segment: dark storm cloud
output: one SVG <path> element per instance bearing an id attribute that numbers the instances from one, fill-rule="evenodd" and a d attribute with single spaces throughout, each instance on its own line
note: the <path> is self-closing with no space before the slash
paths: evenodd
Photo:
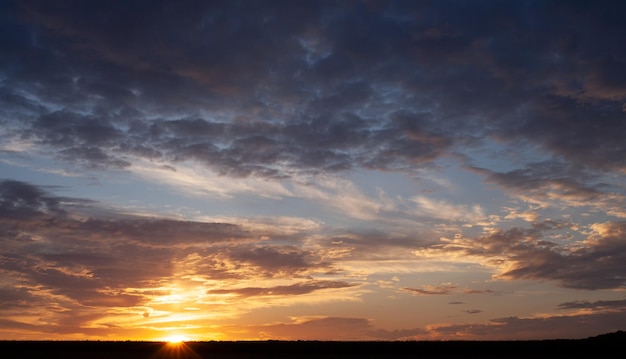
<path id="1" fill-rule="evenodd" d="M 626 51 L 622 45 L 626 26 L 618 15 L 626 10 L 621 2 L 592 2 L 486 1 L 461 3 L 442 1 L 423 3 L 391 1 L 374 5 L 368 2 L 300 1 L 238 3 L 229 1 L 168 3 L 111 1 L 105 3 L 22 1 L 3 4 L 0 43 L 0 96 L 2 121 L 10 130 L 4 136 L 25 138 L 56 152 L 61 159 L 96 168 L 130 168 L 134 156 L 171 164 L 192 159 L 226 175 L 282 178 L 295 172 L 342 171 L 360 167 L 411 172 L 417 166 L 432 163 L 455 148 L 478 145 L 483 137 L 537 145 L 568 163 L 576 162 L 601 170 L 623 169 L 626 165 L 622 134 L 626 132 L 624 117 Z"/>
<path id="2" fill-rule="evenodd" d="M 578 245 L 567 248 L 543 239 L 545 232 L 562 227 L 567 224 L 553 222 L 536 224 L 531 228 L 512 228 L 508 230 L 498 230 L 488 235 L 473 238 L 449 240 L 442 244 L 432 246 L 427 252 L 432 254 L 446 253 L 483 258 L 488 264 L 504 268 L 497 276 L 510 279 L 526 279 L 553 280 L 565 287 L 591 290 L 613 288 L 623 288 L 626 284 L 626 272 L 623 264 L 626 259 L 626 222 L 610 222 L 592 225 L 594 233 Z"/>

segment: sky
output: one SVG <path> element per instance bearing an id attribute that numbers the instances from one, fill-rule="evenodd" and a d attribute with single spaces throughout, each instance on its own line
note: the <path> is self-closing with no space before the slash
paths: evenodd
<path id="1" fill-rule="evenodd" d="M 157 340 L 174 336 L 191 340 L 480 340 L 582 338 L 626 328 L 626 1 L 356 1 L 70 1 L 4 0 L 0 2 L 0 339 L 105 340 Z"/>

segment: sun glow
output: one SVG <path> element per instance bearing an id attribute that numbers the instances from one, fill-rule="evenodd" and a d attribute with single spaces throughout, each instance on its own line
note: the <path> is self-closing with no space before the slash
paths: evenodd
<path id="1" fill-rule="evenodd" d="M 165 343 L 158 351 L 155 358 L 196 358 L 200 359 L 201 357 L 186 343 L 190 340 L 187 336 L 180 334 L 173 334 L 162 339 Z"/>
<path id="2" fill-rule="evenodd" d="M 170 344 L 179 344 L 189 340 L 189 338 L 183 335 L 173 335 L 163 338 L 163 342 L 164 341 Z"/>

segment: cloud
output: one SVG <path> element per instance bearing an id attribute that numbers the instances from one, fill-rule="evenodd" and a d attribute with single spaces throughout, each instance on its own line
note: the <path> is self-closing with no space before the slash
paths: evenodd
<path id="1" fill-rule="evenodd" d="M 484 168 L 469 166 L 469 170 L 485 176 L 486 181 L 497 185 L 513 198 L 518 199 L 530 204 L 531 211 L 525 211 L 512 208 L 504 208 L 510 212 L 503 218 L 508 219 L 515 219 L 520 218 L 531 223 L 539 222 L 540 216 L 539 211 L 547 209 L 560 211 L 565 215 L 571 215 L 572 211 L 586 211 L 600 213 L 620 219 L 626 218 L 626 212 L 624 208 L 626 204 L 626 197 L 621 186 L 613 175 L 609 175 L 583 167 L 578 164 L 569 164 L 558 161 L 529 162 L 525 167 L 505 172 L 492 171 Z"/>
<path id="2" fill-rule="evenodd" d="M 417 288 L 405 287 L 400 289 L 401 292 L 405 292 L 410 293 L 417 296 L 440 295 L 446 295 L 460 292 L 464 294 L 494 294 L 495 292 L 491 290 L 487 289 L 482 290 L 472 289 L 467 288 L 462 290 L 457 286 L 453 285 L 449 284 L 433 285 L 426 285 L 421 288 Z M 464 304 L 464 302 L 460 301 L 454 301 L 447 304 Z"/>
<path id="3" fill-rule="evenodd" d="M 424 286 L 423 289 L 404 287 L 406 288 L 401 288 L 401 291 L 406 292 L 412 293 L 414 295 L 446 295 L 451 293 L 458 287 L 450 285 L 442 285 L 438 286 Z"/>
<path id="4" fill-rule="evenodd" d="M 291 285 L 271 287 L 249 287 L 234 289 L 219 289 L 206 291 L 209 294 L 232 294 L 244 298 L 258 296 L 276 296 L 299 295 L 307 294 L 315 291 L 327 289 L 332 289 L 352 287 L 354 285 L 346 282 L 326 281 L 308 281 Z"/>
<path id="5" fill-rule="evenodd" d="M 514 228 L 506 230 L 495 230 L 488 235 L 470 238 L 443 239 L 443 243 L 434 245 L 427 249 L 417 250 L 416 254 L 429 256 L 451 255 L 457 258 L 473 258 L 497 269 L 496 277 L 504 279 L 521 279 L 552 280 L 565 287 L 594 290 L 594 289 L 623 288 L 625 284 L 622 263 L 624 259 L 624 235 L 626 231 L 626 224 L 622 222 L 610 222 L 594 224 L 587 239 L 570 246 L 564 246 L 542 239 L 545 231 L 557 229 L 568 224 L 553 222 L 545 222 L 526 229 Z"/>
<path id="6" fill-rule="evenodd" d="M 515 135 L 504 132 L 505 136 L 522 136 L 533 139 L 537 143 L 556 154 L 568 159 L 573 163 L 581 163 L 597 169 L 623 171 L 625 164 L 623 160 L 624 149 L 614 131 L 624 131 L 622 116 L 619 112 L 619 103 L 624 101 L 623 97 L 610 100 L 602 98 L 588 102 L 581 98 L 566 96 L 546 96 L 536 101 L 525 122 L 518 127 Z M 600 124 L 592 124 L 589 118 L 597 119 Z"/>
<path id="7" fill-rule="evenodd" d="M 315 340 L 349 340 L 355 338 L 377 340 L 440 340 L 444 338 L 454 338 L 458 340 L 524 340 L 578 338 L 585 338 L 608 332 L 620 330 L 624 317 L 624 308 L 617 305 L 615 311 L 566 315 L 546 315 L 534 317 L 512 317 L 498 318 L 483 322 L 472 322 L 464 324 L 449 324 L 445 323 L 428 325 L 423 328 L 413 328 L 389 330 L 377 328 L 374 323 L 369 320 L 361 318 L 342 318 L 332 317 L 310 318 L 296 318 L 290 322 L 247 327 L 243 336 L 261 339 L 266 338 L 277 338 L 287 340 L 294 338 L 303 338 Z M 467 310 L 467 314 L 480 314 L 481 310 Z"/>
<path id="8" fill-rule="evenodd" d="M 251 226 L 245 231 L 237 224 L 192 222 L 142 218 L 110 212 L 107 218 L 76 219 L 73 210 L 80 209 L 83 213 L 102 213 L 97 202 L 56 196 L 44 188 L 17 181 L 3 181 L 0 185 L 1 200 L 4 208 L 0 237 L 5 245 L 0 268 L 3 272 L 2 311 L 6 328 L 49 333 L 78 333 L 82 335 L 100 335 L 113 323 L 131 323 L 135 327 L 156 329 L 184 319 L 188 323 L 207 318 L 187 315 L 194 305 L 229 317 L 258 306 L 285 305 L 292 299 L 357 288 L 356 282 L 339 279 L 309 279 L 312 274 L 318 275 L 347 268 L 336 258 L 320 255 L 312 248 L 272 243 L 249 231 L 263 229 Z M 543 222 L 526 229 L 516 228 L 470 239 L 458 238 L 424 249 L 424 254 L 447 254 L 479 259 L 499 269 L 500 278 L 554 280 L 565 286 L 584 289 L 617 288 L 623 286 L 620 254 L 625 224 L 618 222 L 596 223 L 585 240 L 569 247 L 554 246 L 542 240 L 543 233 L 568 224 L 555 222 Z M 499 318 L 482 323 L 429 325 L 425 327 L 390 330 L 376 328 L 370 319 L 325 317 L 300 318 L 291 322 L 238 328 L 239 334 L 227 327 L 222 328 L 234 338 L 367 339 L 385 340 L 454 338 L 483 339 L 582 337 L 618 329 L 623 321 L 624 300 L 565 301 L 556 307 L 560 310 L 581 310 L 571 314 Z M 417 295 L 446 295 L 454 293 L 493 293 L 489 290 L 464 290 L 455 285 L 443 284 L 418 288 L 404 287 L 401 291 Z M 230 302 L 219 298 L 225 295 L 246 299 L 248 305 L 226 310 Z M 289 228 L 283 236 L 298 236 L 300 232 Z M 467 309 L 466 314 L 482 314 L 480 309 Z M 334 293 L 323 300 L 341 300 Z M 251 284 L 261 280 L 271 280 L 265 285 Z M 173 308 L 186 307 L 180 314 Z M 47 309 L 45 315 L 34 307 Z M 449 304 L 464 304 L 455 300 Z M 351 298 L 360 293 L 351 292 Z"/>
<path id="9" fill-rule="evenodd" d="M 510 212 L 503 218 L 508 219 L 515 219 L 520 218 L 527 222 L 533 223 L 538 222 L 539 218 L 539 216 L 537 212 L 529 211 L 525 211 L 521 212 L 513 208 L 508 208 L 506 209 Z"/>
<path id="10" fill-rule="evenodd" d="M 305 340 L 355 340 L 369 337 L 368 333 L 371 329 L 371 324 L 367 319 L 357 318 L 334 317 L 308 318 L 294 318 L 295 320 L 289 323 L 270 324 L 266 325 L 245 327 L 243 328 L 246 332 L 244 337 L 252 337 L 261 339 L 265 339 L 269 338 L 273 339 L 286 340 L 297 338 Z M 232 333 L 235 337 L 237 337 L 237 333 Z"/>
<path id="11" fill-rule="evenodd" d="M 295 247 L 278 247 L 260 246 L 258 247 L 235 249 L 229 253 L 229 257 L 238 262 L 247 264 L 255 267 L 267 276 L 302 275 L 306 274 L 309 270 L 314 269 L 329 268 L 329 263 L 324 262 L 321 258 L 314 253 L 309 251 L 299 249 Z"/>
<path id="12" fill-rule="evenodd" d="M 16 327 L 55 323 L 58 333 L 84 328 L 83 333 L 103 333 L 114 317 L 140 327 L 166 325 L 174 303 L 160 303 L 145 323 L 142 314 L 159 298 L 178 295 L 172 278 L 182 278 L 181 286 L 205 298 L 209 283 L 222 281 L 224 291 L 246 290 L 258 297 L 270 289 L 285 293 L 317 293 L 319 283 L 353 283 L 342 276 L 364 276 L 378 271 L 401 272 L 429 271 L 444 266 L 458 271 L 463 262 L 476 261 L 494 270 L 497 279 L 551 281 L 571 289 L 623 289 L 626 150 L 624 108 L 626 99 L 624 42 L 626 5 L 621 2 L 499 2 L 467 3 L 431 2 L 312 1 L 152 3 L 144 0 L 90 4 L 75 0 L 56 2 L 26 0 L 0 4 L 0 164 L 23 173 L 76 174 L 95 179 L 108 172 L 168 184 L 178 193 L 226 201 L 238 195 L 299 205 L 309 200 L 329 210 L 320 217 L 334 220 L 328 225 L 319 220 L 215 217 L 188 221 L 133 215 L 91 200 L 53 195 L 54 189 L 11 180 L 0 181 L 0 239 L 4 243 L 0 266 L 7 281 L 0 289 L 19 304 L 30 301 L 51 310 L 42 320 L 31 310 Z M 459 164 L 511 196 L 498 223 L 495 205 L 479 191 L 460 202 L 422 191 L 422 179 L 459 173 Z M 368 337 L 368 319 L 325 318 L 265 328 L 283 336 L 292 327 L 307 335 L 338 322 Z M 411 190 L 383 188 L 371 195 L 358 182 L 373 171 L 393 173 L 416 180 Z M 411 294 L 446 294 L 452 287 L 403 288 Z M 421 335 L 426 331 L 411 329 L 378 333 L 385 338 Z M 489 324 L 514 327 L 528 322 L 519 318 Z M 566 242 L 551 234 L 576 231 Z M 431 258 L 452 258 L 445 266 Z M 415 267 L 413 252 L 425 260 Z M 214 314 L 214 301 L 202 308 Z"/>
<path id="13" fill-rule="evenodd" d="M 576 165 L 566 164 L 560 162 L 548 161 L 546 162 L 531 163 L 522 169 L 518 169 L 507 172 L 492 172 L 483 168 L 469 168 L 473 171 L 486 175 L 486 180 L 501 186 L 506 189 L 514 196 L 543 206 L 547 206 L 553 203 L 565 203 L 572 206 L 595 206 L 606 211 L 612 206 L 616 206 L 624 201 L 624 196 L 616 192 L 609 192 L 611 187 L 599 181 L 601 177 Z M 517 214 L 521 216 L 525 214 Z"/>
<path id="14" fill-rule="evenodd" d="M 378 338 L 390 340 L 439 340 L 445 338 L 454 338 L 460 340 L 529 340 L 544 339 L 585 338 L 609 332 L 621 330 L 623 320 L 626 313 L 623 300 L 612 300 L 595 302 L 581 301 L 568 302 L 559 304 L 559 309 L 586 309 L 586 312 L 578 312 L 566 314 L 544 314 L 527 317 L 520 317 L 514 316 L 501 318 L 497 318 L 482 322 L 473 322 L 458 324 L 444 323 L 427 325 L 423 328 L 417 328 L 391 331 L 381 330 L 372 331 L 373 335 Z M 466 310 L 466 314 L 480 314 L 482 310 Z M 456 304 L 459 302 L 453 302 L 449 304 Z"/>
<path id="15" fill-rule="evenodd" d="M 494 319 L 490 321 L 482 323 L 439 325 L 430 326 L 426 328 L 427 334 L 423 336 L 431 339 L 451 337 L 468 340 L 513 340 L 522 340 L 574 338 L 579 339 L 615 331 L 622 330 L 625 313 L 622 307 L 619 311 L 608 313 L 600 313 L 573 315 L 558 315 L 530 318 L 510 317 Z"/>
<path id="16" fill-rule="evenodd" d="M 218 173 L 235 177 L 256 176 L 277 179 L 300 173 L 340 172 L 358 168 L 413 172 L 416 167 L 429 166 L 453 150 L 491 138 L 540 146 L 568 163 L 578 163 L 602 170 L 624 169 L 622 106 L 625 92 L 619 81 L 623 54 L 614 35 L 624 26 L 612 15 L 624 11 L 620 3 L 576 7 L 553 4 L 491 4 L 489 13 L 479 6 L 440 4 L 388 4 L 379 9 L 347 3 L 311 2 L 296 5 L 262 3 L 243 6 L 229 3 L 145 6 L 138 2 L 124 7 L 114 4 L 86 8 L 80 1 L 44 7 L 38 0 L 15 5 L 7 5 L 3 31 L 12 36 L 3 38 L 2 83 L 3 122 L 9 139 L 20 138 L 47 149 L 64 161 L 92 168 L 131 169 L 136 159 L 152 160 L 175 168 L 177 163 L 197 162 Z M 587 29 L 585 33 L 564 30 L 579 27 Z M 584 13 L 584 25 L 573 21 Z M 501 29 L 502 19 L 507 19 L 507 29 Z M 592 21 L 602 17 L 602 27 Z M 444 16 L 452 21 L 438 22 Z"/>
<path id="17" fill-rule="evenodd" d="M 489 289 L 465 289 L 464 292 L 466 294 L 493 294 L 498 293 L 494 291 Z"/>
<path id="18" fill-rule="evenodd" d="M 315 246 L 318 246 L 323 253 L 331 258 L 335 258 L 345 263 L 345 261 L 355 261 L 351 263 L 361 270 L 367 271 L 362 265 L 368 266 L 369 261 L 376 260 L 381 268 L 387 265 L 394 267 L 410 267 L 413 257 L 410 251 L 418 248 L 422 248 L 433 242 L 431 233 L 411 233 L 409 234 L 384 232 L 379 230 L 357 231 L 342 230 L 330 232 L 328 236 L 320 237 L 315 240 Z M 358 261 L 365 261 L 359 264 Z"/>
<path id="19" fill-rule="evenodd" d="M 180 320 L 188 322 L 204 318 L 208 315 L 184 316 L 187 307 L 205 309 L 213 316 L 235 316 L 254 308 L 307 302 L 357 300 L 363 293 L 356 282 L 345 280 L 351 271 L 341 263 L 341 258 L 320 245 L 336 237 L 319 235 L 309 238 L 309 231 L 320 231 L 320 225 L 311 221 L 292 218 L 206 222 L 176 220 L 132 215 L 106 207 L 98 202 L 76 198 L 57 196 L 50 192 L 51 187 L 41 187 L 23 182 L 6 180 L 0 183 L 0 201 L 3 205 L 0 220 L 0 239 L 4 244 L 0 269 L 4 274 L 0 290 L 6 303 L 0 311 L 9 319 L 22 312 L 18 322 L 34 324 L 44 320 L 46 332 L 98 333 L 110 323 L 127 324 L 147 330 Z M 373 236 L 370 242 L 352 244 L 365 252 L 374 243 L 380 248 L 408 245 L 403 241 L 378 244 Z M 225 294 L 247 299 L 247 303 L 231 307 L 232 301 L 223 299 Z M 33 306 L 50 308 L 43 318 Z"/>
<path id="20" fill-rule="evenodd" d="M 434 200 L 423 196 L 417 196 L 411 199 L 417 204 L 417 214 L 439 219 L 455 221 L 463 221 L 473 223 L 483 221 L 486 217 L 480 205 L 467 206 L 465 205 L 457 205 L 443 201 Z"/>
<path id="21" fill-rule="evenodd" d="M 39 215 L 43 215 L 47 212 L 62 213 L 60 205 L 62 198 L 49 196 L 42 190 L 38 188 L 19 181 L 9 180 L 4 180 L 0 182 L 0 202 L 1 206 L 0 215 L 4 218 L 31 218 Z"/>
<path id="22" fill-rule="evenodd" d="M 588 301 L 577 301 L 560 303 L 558 306 L 559 309 L 580 309 L 607 310 L 605 309 L 611 310 L 612 308 L 621 309 L 626 308 L 626 300 L 601 300 L 599 301 L 590 302 Z"/>
<path id="23" fill-rule="evenodd" d="M 98 317 L 110 316 L 109 310 L 127 311 L 132 307 L 144 314 L 146 306 L 158 304 L 158 299 L 174 291 L 167 283 L 182 281 L 190 286 L 218 279 L 225 284 L 232 280 L 248 280 L 272 278 L 305 278 L 312 273 L 333 271 L 333 263 L 324 260 L 314 252 L 301 247 L 298 241 L 299 231 L 293 232 L 294 221 L 286 221 L 290 225 L 283 234 L 279 224 L 270 231 L 263 232 L 263 228 L 250 228 L 258 232 L 251 232 L 231 223 L 210 223 L 139 217 L 107 209 L 97 202 L 74 198 L 54 196 L 45 189 L 21 181 L 0 181 L 0 202 L 3 210 L 0 214 L 0 239 L 4 244 L 0 266 L 4 279 L 0 289 L 11 305 L 3 306 L 3 314 L 26 309 L 26 303 L 55 307 L 47 321 L 57 322 L 69 312 L 77 314 L 74 324 L 79 326 L 83 314 L 92 313 L 91 321 Z M 323 289 L 352 287 L 343 281 L 305 281 L 273 288 L 276 297 L 309 293 Z M 266 233 L 291 240 L 292 246 L 264 244 Z M 31 318 L 31 314 L 24 314 L 24 319 Z M 260 288 L 258 295 L 267 294 Z"/>

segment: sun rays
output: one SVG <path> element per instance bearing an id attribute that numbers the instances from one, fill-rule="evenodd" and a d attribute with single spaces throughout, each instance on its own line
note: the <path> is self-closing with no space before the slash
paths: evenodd
<path id="1" fill-rule="evenodd" d="M 181 334 L 173 334 L 163 338 L 164 345 L 160 348 L 156 354 L 156 358 L 175 358 L 179 359 L 186 358 L 192 359 L 199 358 L 201 357 L 186 343 L 191 340 L 188 336 Z"/>

